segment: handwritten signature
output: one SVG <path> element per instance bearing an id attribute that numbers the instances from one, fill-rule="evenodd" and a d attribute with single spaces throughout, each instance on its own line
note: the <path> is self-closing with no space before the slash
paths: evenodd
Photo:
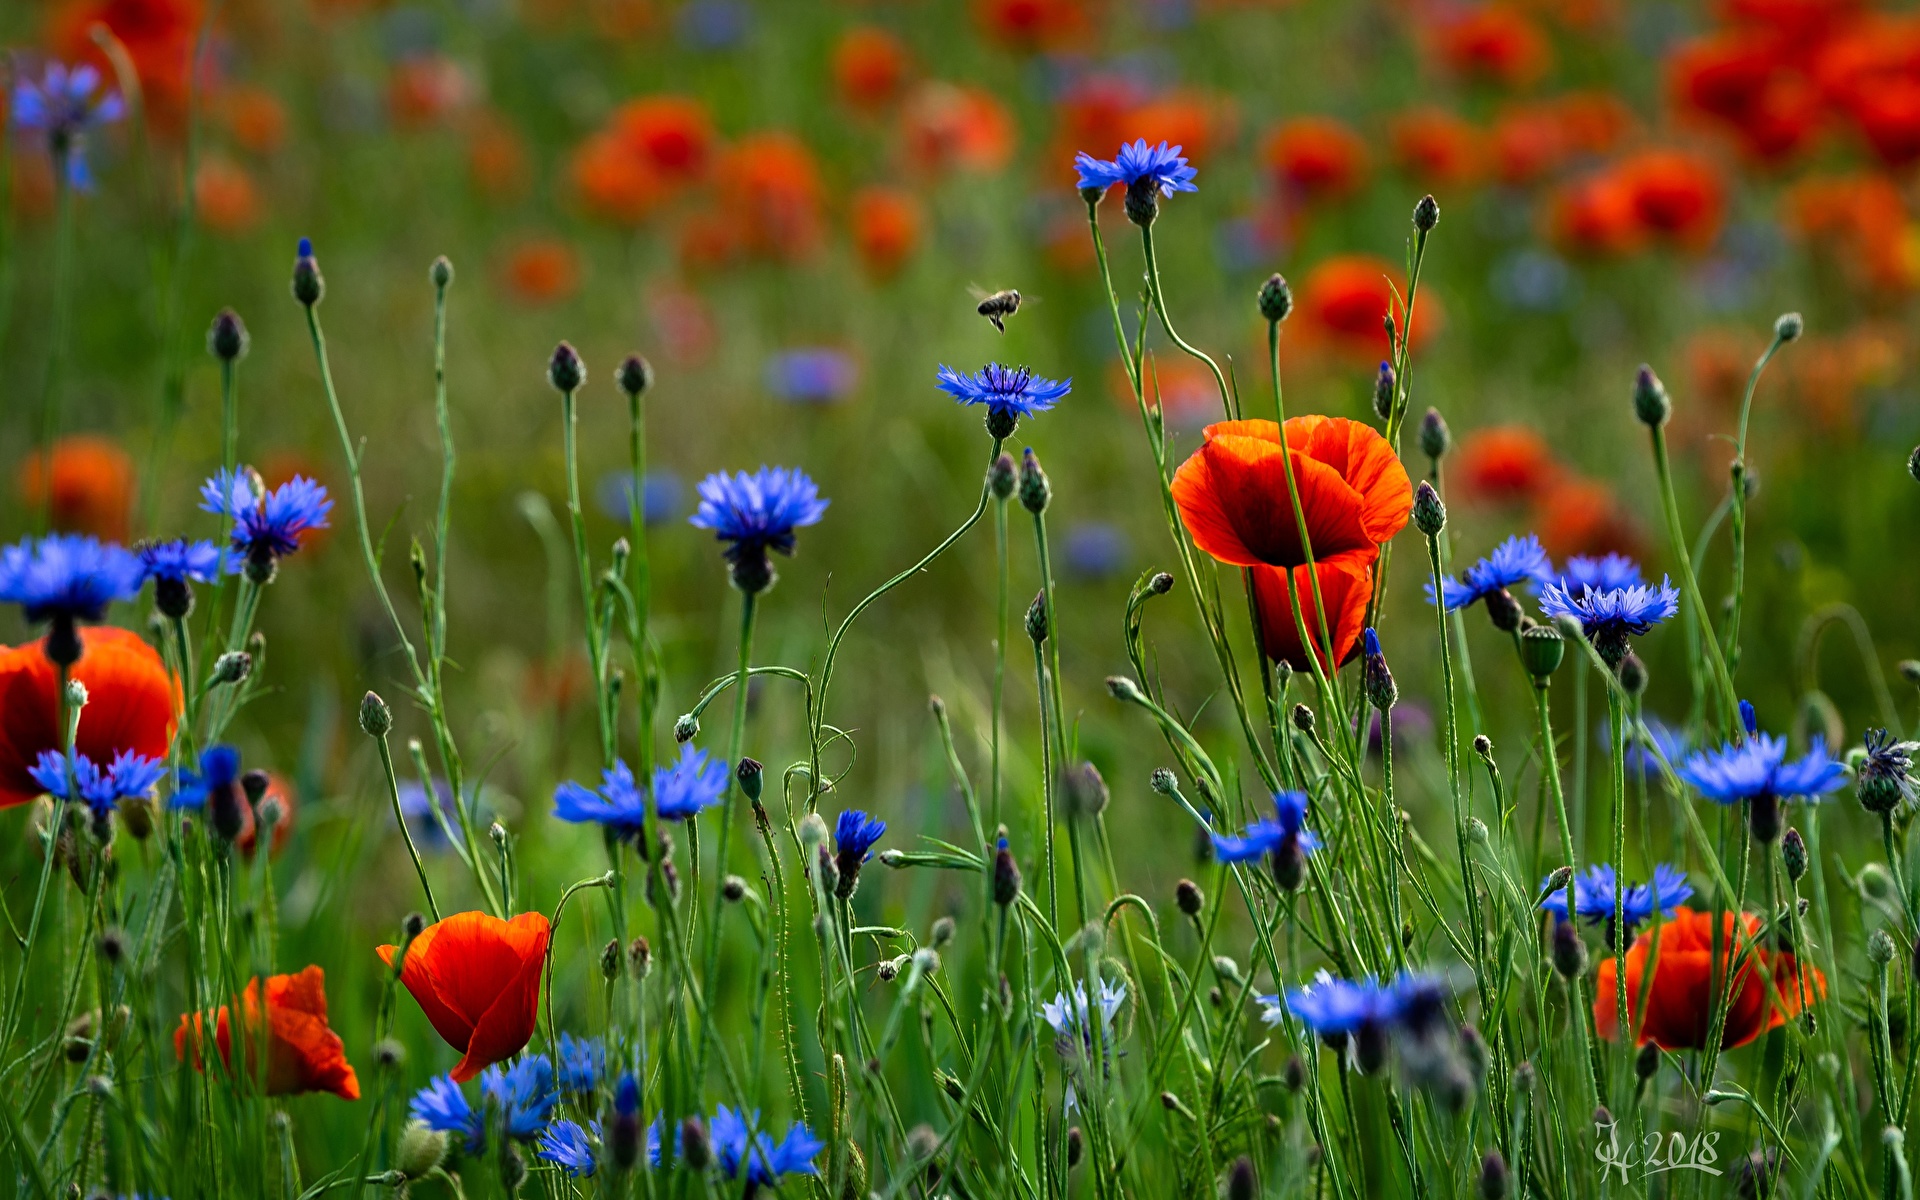
<path id="1" fill-rule="evenodd" d="M 1717 1160 L 1718 1131 L 1706 1131 L 1690 1139 L 1679 1133 L 1664 1134 L 1657 1132 L 1648 1133 L 1641 1139 L 1622 1143 L 1617 1123 L 1595 1123 L 1596 1145 L 1595 1156 L 1602 1168 L 1601 1175 L 1603 1180 L 1617 1170 L 1622 1185 L 1630 1181 L 1629 1171 L 1637 1169 L 1642 1178 L 1674 1170 L 1695 1170 L 1719 1177 L 1723 1172 L 1713 1165 Z"/>

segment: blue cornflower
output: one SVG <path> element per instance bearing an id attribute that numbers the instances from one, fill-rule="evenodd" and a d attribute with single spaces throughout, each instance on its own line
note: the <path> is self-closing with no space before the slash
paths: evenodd
<path id="1" fill-rule="evenodd" d="M 569 1033 L 561 1033 L 558 1045 L 558 1083 L 561 1090 L 582 1095 L 594 1092 L 607 1066 L 607 1055 L 605 1043 L 599 1039 L 577 1038 Z"/>
<path id="2" fill-rule="evenodd" d="M 862 811 L 849 809 L 842 812 L 837 819 L 834 831 L 835 857 L 834 863 L 837 879 L 835 895 L 843 901 L 854 893 L 862 865 L 871 858 L 871 850 L 886 830 L 886 823 Z"/>
<path id="3" fill-rule="evenodd" d="M 177 538 L 172 540 L 146 543 L 135 548 L 146 580 L 181 582 L 210 582 L 220 570 L 221 549 L 211 541 Z"/>
<path id="4" fill-rule="evenodd" d="M 98 817 L 113 810 L 120 800 L 146 797 L 166 773 L 164 761 L 124 749 L 104 769 L 84 754 L 74 753 L 72 764 L 72 778 L 77 796 L 69 794 L 67 761 L 59 751 L 43 750 L 29 771 L 30 776 L 51 795 L 66 800 L 83 799 Z"/>
<path id="5" fill-rule="evenodd" d="M 202 510 L 233 519 L 230 547 L 240 556 L 228 562 L 229 574 L 244 571 L 257 584 L 271 581 L 279 560 L 297 550 L 306 531 L 328 527 L 328 516 L 333 504 L 324 486 L 309 478 L 297 475 L 277 488 L 269 489 L 249 467 L 230 472 L 224 470 L 202 483 Z"/>
<path id="6" fill-rule="evenodd" d="M 721 802 L 729 786 L 728 763 L 711 757 L 704 751 L 696 751 L 689 743 L 681 747 L 679 758 L 670 766 L 656 766 L 653 781 L 656 813 L 663 820 L 686 820 Z"/>
<path id="7" fill-rule="evenodd" d="M 1090 1004 L 1084 983 L 1075 983 L 1071 994 L 1060 992 L 1050 1001 L 1042 1002 L 1041 1015 L 1061 1037 L 1076 1037 L 1090 1042 L 1091 1031 L 1088 1021 Z M 1124 982 L 1103 979 L 1100 984 L 1098 1003 L 1103 1030 L 1110 1030 L 1127 993 Z"/>
<path id="8" fill-rule="evenodd" d="M 856 385 L 859 372 L 855 360 L 844 351 L 829 347 L 807 347 L 780 352 L 768 357 L 764 371 L 765 385 L 770 392 L 788 402 L 822 404 L 844 399 Z"/>
<path id="9" fill-rule="evenodd" d="M 139 558 L 121 546 L 82 535 L 54 534 L 0 548 L 0 603 L 19 604 L 28 623 L 51 622 L 52 628 L 46 654 L 57 664 L 70 665 L 78 660 L 82 647 L 72 627 L 79 622 L 100 622 L 111 602 L 132 599 L 141 586 L 143 571 Z"/>
<path id="10" fill-rule="evenodd" d="M 1125 534 L 1118 526 L 1106 522 L 1088 521 L 1071 524 L 1065 532 L 1061 547 L 1061 559 L 1068 575 L 1079 580 L 1094 581 L 1109 578 L 1121 571 L 1127 558 L 1128 544 Z"/>
<path id="11" fill-rule="evenodd" d="M 555 815 L 563 820 L 575 823 L 598 823 L 615 831 L 618 836 L 628 839 L 636 837 L 644 830 L 646 819 L 646 798 L 637 785 L 631 769 L 624 761 L 616 760 L 614 766 L 603 770 L 603 784 L 598 790 L 592 790 L 572 781 L 565 781 L 557 787 L 554 795 Z"/>
<path id="12" fill-rule="evenodd" d="M 1653 881 L 1627 887 L 1623 894 L 1617 892 L 1619 885 L 1614 867 L 1609 864 L 1597 864 L 1573 879 L 1573 915 L 1592 923 L 1614 921 L 1618 899 L 1628 932 L 1652 916 L 1656 906 L 1665 915 L 1695 894 L 1683 870 L 1668 864 L 1656 864 Z M 1539 907 L 1562 920 L 1568 920 L 1567 888 L 1562 886 L 1541 901 Z"/>
<path id="13" fill-rule="evenodd" d="M 937 371 L 938 387 L 964 405 L 987 405 L 987 429 L 996 439 L 1012 436 L 1020 418 L 1033 416 L 1051 409 L 1071 391 L 1072 379 L 1056 381 L 1037 376 L 1027 367 L 1011 367 L 989 362 L 976 374 L 968 375 L 941 364 Z"/>
<path id="14" fill-rule="evenodd" d="M 49 62 L 37 82 L 22 75 L 17 78 L 12 95 L 12 122 L 17 128 L 43 131 L 57 160 L 64 158 L 68 184 L 78 190 L 90 189 L 92 181 L 84 153 L 84 135 L 90 127 L 118 121 L 126 114 L 122 96 L 112 89 L 100 90 L 101 76 L 97 69 L 89 65 L 70 67 L 60 62 Z"/>
<path id="15" fill-rule="evenodd" d="M 1856 774 L 1857 795 L 1865 809 L 1878 814 L 1890 814 L 1904 803 L 1911 804 L 1916 797 L 1915 784 L 1911 774 L 1914 753 L 1920 744 L 1899 740 L 1883 728 L 1867 731 Z"/>
<path id="16" fill-rule="evenodd" d="M 709 1127 L 714 1155 L 723 1173 L 730 1179 L 741 1178 L 743 1169 L 749 1184 L 772 1187 L 786 1174 L 818 1175 L 813 1160 L 826 1146 L 804 1124 L 794 1123 L 780 1143 L 775 1144 L 768 1133 L 750 1134 L 750 1120 L 757 1121 L 757 1112 L 746 1118 L 725 1105 L 720 1105 Z"/>
<path id="17" fill-rule="evenodd" d="M 536 1156 L 557 1165 L 571 1178 L 591 1178 L 597 1169 L 595 1143 L 600 1142 L 600 1127 L 597 1121 L 584 1128 L 572 1120 L 562 1119 L 554 1122 L 541 1132 L 536 1143 Z"/>
<path id="18" fill-rule="evenodd" d="M 432 796 L 419 782 L 408 780 L 399 784 L 399 802 L 402 815 L 417 847 L 424 850 L 447 849 L 452 843 L 444 812 L 452 805 L 451 789 L 444 780 L 435 779 Z"/>
<path id="19" fill-rule="evenodd" d="M 1579 621 L 1588 640 L 1608 665 L 1617 666 L 1629 651 L 1628 637 L 1646 634 L 1653 626 L 1678 614 L 1678 592 L 1664 576 L 1660 586 L 1636 585 L 1601 591 L 1590 587 L 1582 589 L 1577 596 L 1560 583 L 1549 583 L 1542 592 L 1541 611 L 1550 618 L 1570 617 Z"/>
<path id="20" fill-rule="evenodd" d="M 530 1140 L 538 1134 L 558 1100 L 552 1064 L 545 1055 L 532 1055 L 504 1070 L 497 1065 L 489 1067 L 480 1074 L 481 1093 L 500 1112 L 507 1137 L 521 1141 Z"/>
<path id="21" fill-rule="evenodd" d="M 1209 832 L 1217 861 L 1230 864 L 1255 860 L 1271 854 L 1275 877 L 1287 891 L 1299 887 L 1304 866 L 1304 856 L 1318 850 L 1321 844 L 1316 834 L 1303 826 L 1309 798 L 1302 791 L 1283 791 L 1275 795 L 1276 819 L 1255 821 L 1239 836 Z"/>
<path id="22" fill-rule="evenodd" d="M 1552 564 L 1536 535 L 1510 536 L 1485 557 L 1471 566 L 1457 579 L 1442 579 L 1440 598 L 1447 612 L 1461 609 L 1484 599 L 1492 622 L 1505 632 L 1517 627 L 1521 612 L 1507 589 L 1525 583 L 1544 585 L 1552 579 Z M 1430 583 L 1423 585 L 1429 602 L 1434 602 L 1434 587 Z"/>
<path id="23" fill-rule="evenodd" d="M 1150 196 L 1154 192 L 1169 198 L 1177 192 L 1195 192 L 1198 187 L 1192 182 L 1198 171 L 1189 165 L 1179 145 L 1170 146 L 1164 141 L 1151 148 L 1143 138 L 1130 144 L 1122 144 L 1114 160 L 1100 160 L 1085 152 L 1076 154 L 1074 165 L 1078 176 L 1077 185 L 1083 192 L 1092 191 L 1100 193 L 1117 184 L 1128 187 L 1130 194 L 1137 191 Z"/>
<path id="24" fill-rule="evenodd" d="M 435 1076 L 409 1102 L 409 1116 L 433 1130 L 464 1135 L 466 1151 L 477 1154 L 485 1147 L 485 1133 L 480 1114 L 474 1110 L 459 1085 L 448 1075 Z"/>
<path id="25" fill-rule="evenodd" d="M 830 502 L 819 498 L 816 484 L 798 468 L 778 468 L 763 466 L 755 473 L 712 473 L 697 486 L 700 502 L 690 524 L 714 531 L 717 539 L 729 543 L 725 556 L 732 565 L 735 584 L 750 594 L 763 590 L 773 582 L 773 570 L 766 556 L 771 549 L 791 556 L 795 546 L 795 529 L 818 523 Z"/>
<path id="26" fill-rule="evenodd" d="M 1629 730 L 1624 757 L 1626 769 L 1649 779 L 1661 776 L 1661 759 L 1670 767 L 1677 767 L 1692 749 L 1691 742 L 1684 731 L 1670 726 L 1656 717 L 1649 716 L 1642 719 L 1640 731 Z M 1605 737 L 1605 728 L 1599 731 Z"/>
<path id="27" fill-rule="evenodd" d="M 240 776 L 240 753 L 236 747 L 220 744 L 208 748 L 200 755 L 198 772 L 181 769 L 178 773 L 171 799 L 171 805 L 176 808 L 202 808 L 214 795 L 237 787 Z"/>
<path id="28" fill-rule="evenodd" d="M 683 487 L 680 476 L 669 470 L 652 470 L 642 476 L 640 493 L 642 522 L 647 526 L 654 526 L 671 518 L 681 508 Z M 602 476 L 595 493 L 599 509 L 612 520 L 626 522 L 631 513 L 629 500 L 633 492 L 633 479 L 631 471 L 615 471 Z"/>
<path id="29" fill-rule="evenodd" d="M 1599 592 L 1643 586 L 1645 582 L 1638 564 L 1628 557 L 1614 551 L 1599 557 L 1575 555 L 1569 558 L 1559 575 L 1559 582 L 1564 591 L 1575 593 L 1588 588 Z"/>
<path id="30" fill-rule="evenodd" d="M 1675 774 L 1710 800 L 1725 805 L 1747 802 L 1749 826 L 1755 839 L 1768 844 L 1780 834 L 1780 801 L 1795 798 L 1812 799 L 1844 787 L 1847 777 L 1846 767 L 1830 757 L 1823 738 L 1815 738 L 1807 754 L 1790 762 L 1786 759 L 1786 739 L 1757 732 L 1748 715 L 1752 709 L 1743 702 L 1742 714 L 1750 728 L 1744 741 L 1694 753 L 1678 766 Z"/>
<path id="31" fill-rule="evenodd" d="M 1373 975 L 1358 981 L 1340 980 L 1321 970 L 1310 985 L 1279 996 L 1260 996 L 1267 1024 L 1277 1024 L 1282 1018 L 1282 1006 L 1333 1048 L 1344 1049 L 1351 1043 L 1358 1067 L 1364 1072 L 1374 1072 L 1384 1063 L 1389 1032 L 1397 1026 L 1419 1037 L 1442 1011 L 1449 989 L 1437 977 L 1417 972 L 1403 972 L 1392 982 L 1383 984 Z"/>

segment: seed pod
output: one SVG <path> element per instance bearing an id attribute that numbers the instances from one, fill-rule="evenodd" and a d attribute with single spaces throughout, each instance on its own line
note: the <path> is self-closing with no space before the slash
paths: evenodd
<path id="1" fill-rule="evenodd" d="M 763 788 L 763 765 L 758 761 L 750 757 L 743 757 L 739 762 L 736 769 L 736 775 L 743 793 L 750 802 L 756 802 L 760 799 Z"/>
<path id="2" fill-rule="evenodd" d="M 1528 672 L 1538 684 L 1542 684 L 1556 672 L 1564 659 L 1565 643 L 1558 629 L 1550 625 L 1537 625 L 1521 634 L 1519 641 L 1521 656 Z M 1489 596 L 1489 613 L 1493 610 Z"/>

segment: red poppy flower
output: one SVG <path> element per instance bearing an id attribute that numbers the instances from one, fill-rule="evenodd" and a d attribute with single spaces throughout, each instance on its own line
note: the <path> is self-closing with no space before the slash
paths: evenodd
<path id="1" fill-rule="evenodd" d="M 573 294 L 579 285 L 580 271 L 578 256 L 567 242 L 553 238 L 538 238 L 513 247 L 504 265 L 504 277 L 512 293 L 521 301 L 529 305 L 544 305 L 564 300 Z"/>
<path id="2" fill-rule="evenodd" d="M 48 506 L 54 527 L 114 541 L 126 540 L 133 496 L 133 465 L 131 456 L 115 442 L 96 436 L 76 435 L 58 439 L 52 449 L 49 474 L 47 457 L 35 451 L 21 462 L 19 491 L 25 506 L 34 512 Z M 51 477 L 51 496 L 46 482 Z"/>
<path id="3" fill-rule="evenodd" d="M 465 1056 L 451 1073 L 455 1082 L 465 1082 L 490 1065 L 509 1058 L 526 1046 L 534 1030 L 539 998 L 539 984 L 550 935 L 549 919 L 537 912 L 522 914 L 507 922 L 478 911 L 457 914 L 430 925 L 413 941 L 404 961 L 401 979 L 439 1035 Z M 376 952 L 390 966 L 398 947 L 382 944 Z"/>
<path id="4" fill-rule="evenodd" d="M 1718 234 L 1726 203 L 1726 185 L 1719 170 L 1701 156 L 1680 150 L 1656 149 L 1641 152 L 1619 164 L 1617 171 L 1632 199 L 1633 211 L 1640 225 L 1654 234 L 1696 249 L 1709 246 Z"/>
<path id="5" fill-rule="evenodd" d="M 1638 531 L 1620 507 L 1612 489 L 1602 482 L 1568 477 L 1549 486 L 1541 500 L 1536 524 L 1543 547 L 1555 558 L 1577 555 L 1595 556 L 1615 552 L 1638 558 L 1642 545 Z"/>
<path id="6" fill-rule="evenodd" d="M 1129 117 L 1145 103 L 1145 89 L 1132 77 L 1119 74 L 1091 72 L 1072 82 L 1056 101 L 1057 135 L 1054 157 L 1066 163 L 1080 150 L 1099 148 L 1096 152 L 1104 154 L 1136 137 Z"/>
<path id="7" fill-rule="evenodd" d="M 1296 293 L 1298 321 L 1302 334 L 1365 360 L 1386 358 L 1391 350 L 1383 324 L 1397 287 L 1402 297 L 1406 292 L 1399 271 L 1384 260 L 1366 255 L 1344 255 L 1323 260 L 1309 272 Z M 1440 325 L 1440 309 L 1430 290 L 1422 290 L 1410 336 L 1416 347 L 1425 342 Z"/>
<path id="8" fill-rule="evenodd" d="M 1060 48 L 1074 41 L 1086 30 L 1087 21 L 1080 0 L 974 0 L 975 19 L 990 40 L 1010 49 L 1029 51 Z"/>
<path id="9" fill-rule="evenodd" d="M 658 209 L 667 196 L 668 188 L 652 169 L 617 136 L 604 132 L 591 135 L 574 151 L 570 172 L 573 185 L 583 207 L 594 217 L 624 225 L 635 225 L 644 221 Z"/>
<path id="10" fill-rule="evenodd" d="M 823 230 L 824 189 L 813 153 L 794 135 L 782 132 L 761 132 L 746 136 L 720 156 L 715 168 L 720 202 L 719 216 L 725 221 L 741 247 L 760 256 L 788 262 L 805 256 L 819 244 Z"/>
<path id="11" fill-rule="evenodd" d="M 81 629 L 83 653 L 72 674 L 87 688 L 89 697 L 78 728 L 77 751 L 97 763 L 106 763 L 127 749 L 156 759 L 167 756 L 174 730 L 179 692 L 159 655 L 139 635 L 115 627 L 95 626 Z M 41 752 L 58 748 L 56 707 L 57 673 L 39 642 L 0 650 L 0 809 L 30 801 L 45 791 L 27 773 Z"/>
<path id="12" fill-rule="evenodd" d="M 1364 179 L 1367 155 L 1365 142 L 1348 126 L 1334 118 L 1309 116 L 1289 120 L 1267 135 L 1263 155 L 1278 186 L 1287 194 L 1311 204 L 1341 198 L 1356 191 Z"/>
<path id="13" fill-rule="evenodd" d="M 528 152 L 524 141 L 511 122 L 498 112 L 486 111 L 471 119 L 466 130 L 466 153 L 469 176 L 475 188 L 486 197 L 497 200 L 512 199 L 524 192 L 529 181 Z"/>
<path id="14" fill-rule="evenodd" d="M 236 143 L 251 154 L 268 155 L 279 149 L 284 142 L 288 123 L 286 111 L 282 103 L 273 93 L 262 88 L 242 85 L 228 88 L 221 99 L 219 109 Z"/>
<path id="15" fill-rule="evenodd" d="M 917 170 L 936 175 L 955 169 L 978 173 L 994 172 L 1005 166 L 1013 152 L 1016 129 L 1011 113 L 988 89 L 963 87 L 933 80 L 917 86 L 909 96 L 899 117 L 905 157 Z"/>
<path id="16" fill-rule="evenodd" d="M 1217 144 L 1228 136 L 1230 113 L 1223 103 L 1197 93 L 1177 91 L 1136 106 L 1126 117 L 1127 130 L 1121 140 L 1144 139 L 1151 146 L 1162 142 L 1179 146 L 1192 164 L 1203 164 Z"/>
<path id="17" fill-rule="evenodd" d="M 342 1040 L 328 1025 L 323 969 L 315 964 L 295 974 L 270 976 L 266 981 L 264 1090 L 268 1096 L 327 1091 L 349 1101 L 361 1096 L 355 1071 L 345 1058 Z M 241 998 L 245 1016 L 242 1034 L 244 1068 L 250 1075 L 262 1071 L 256 1057 L 262 1040 L 260 982 L 257 977 L 249 981 Z M 202 1052 L 204 1022 L 201 1014 L 183 1014 L 173 1040 L 177 1056 L 204 1071 Z M 216 1014 L 214 1042 L 224 1063 L 233 1068 L 230 1006 L 222 1005 Z"/>
<path id="18" fill-rule="evenodd" d="M 1873 289 L 1896 292 L 1911 288 L 1920 277 L 1920 266 L 1907 238 L 1909 225 L 1905 202 L 1897 185 L 1881 174 L 1808 178 L 1797 183 L 1782 197 L 1783 221 L 1799 237 L 1825 244 L 1838 252 L 1833 258 L 1842 269 L 1858 277 L 1857 281 Z"/>
<path id="19" fill-rule="evenodd" d="M 88 61 L 112 81 L 114 69 L 91 36 L 94 23 L 104 24 L 124 46 L 139 78 L 147 120 L 158 131 L 174 135 L 184 130 L 189 88 L 189 64 L 203 19 L 201 0 L 69 0 L 52 8 L 48 20 L 48 46 L 59 57 L 69 62 Z"/>
<path id="20" fill-rule="evenodd" d="M 898 98 L 906 82 L 911 60 L 907 49 L 897 37 L 888 31 L 870 26 L 856 26 L 846 31 L 836 44 L 831 61 L 837 94 L 847 106 L 861 112 L 872 112 L 885 107 Z"/>
<path id="21" fill-rule="evenodd" d="M 260 197 L 252 177 L 244 167 L 221 155 L 208 153 L 201 160 L 194 175 L 194 193 L 196 213 L 203 225 L 213 232 L 230 237 L 243 235 L 255 227 L 260 215 Z"/>
<path id="22" fill-rule="evenodd" d="M 1329 671 L 1352 660 L 1360 648 L 1373 581 L 1373 566 L 1338 561 L 1316 564 L 1319 586 L 1318 605 L 1307 567 L 1285 569 L 1263 566 L 1253 568 L 1254 599 L 1259 613 L 1262 648 L 1270 659 L 1288 664 L 1294 671 L 1306 672 L 1313 669 L 1301 645 L 1300 626 L 1304 622 L 1312 648 L 1323 669 Z M 1332 663 L 1328 663 L 1327 642 L 1332 641 Z M 1326 622 L 1324 628 L 1320 621 L 1322 605 Z M 1299 618 L 1295 616 L 1296 592 Z"/>
<path id="23" fill-rule="evenodd" d="M 1560 470 L 1544 438 L 1530 427 L 1506 424 L 1474 430 L 1463 440 L 1456 457 L 1459 486 L 1468 498 L 1504 503 L 1538 499 L 1557 478 Z"/>
<path id="24" fill-rule="evenodd" d="M 1596 258 L 1629 253 L 1640 245 L 1644 234 L 1630 181 L 1618 171 L 1604 171 L 1556 186 L 1548 201 L 1548 222 L 1553 240 L 1566 252 L 1579 257 Z"/>
<path id="25" fill-rule="evenodd" d="M 1479 171 L 1483 155 L 1480 132 L 1468 120 L 1446 109 L 1429 107 L 1408 111 L 1394 118 L 1391 124 L 1390 137 L 1395 161 L 1415 182 L 1433 188 L 1459 187 L 1471 181 Z"/>
<path id="26" fill-rule="evenodd" d="M 885 280 L 895 275 L 917 248 L 921 234 L 922 217 L 919 202 L 909 193 L 889 187 L 869 187 L 855 193 L 850 204 L 849 221 L 854 247 L 866 272 L 875 279 Z"/>
<path id="27" fill-rule="evenodd" d="M 1723 912 L 1721 958 L 1714 960 L 1712 915 L 1680 907 L 1661 925 L 1653 978 L 1644 1012 L 1639 1007 L 1639 996 L 1653 940 L 1653 929 L 1641 933 L 1625 955 L 1630 1026 L 1637 1031 L 1636 1043 L 1651 1042 L 1667 1050 L 1704 1048 L 1710 1035 L 1715 975 L 1725 976 L 1730 964 L 1738 964 L 1733 976 L 1722 1049 L 1736 1048 L 1781 1025 L 1826 994 L 1825 978 L 1816 968 L 1799 966 L 1793 954 L 1769 949 L 1757 938 L 1761 923 L 1756 915 L 1742 913 L 1737 934 L 1734 912 Z M 1599 968 L 1593 1012 L 1600 1034 L 1609 1039 L 1618 1038 L 1617 958 L 1607 958 Z M 1770 976 L 1780 1003 L 1775 1004 L 1764 976 Z"/>
<path id="28" fill-rule="evenodd" d="M 474 99 L 476 89 L 470 74 L 459 63 L 438 54 L 424 53 L 405 58 L 395 65 L 389 78 L 387 97 L 389 111 L 396 125 L 404 129 L 420 130 L 432 127 L 466 106 Z"/>
<path id="29" fill-rule="evenodd" d="M 260 803 L 263 816 L 272 804 L 279 814 L 273 823 L 269 847 L 269 857 L 278 858 L 291 836 L 295 815 L 294 790 L 278 775 L 270 775 L 267 790 Z M 252 807 L 244 804 L 241 808 L 241 827 L 234 840 L 235 847 L 245 859 L 251 860 L 257 846 L 258 835 Z"/>
<path id="30" fill-rule="evenodd" d="M 674 184 L 693 181 L 704 174 L 712 156 L 716 138 L 705 106 L 698 99 L 676 95 L 653 95 L 630 101 L 614 113 L 607 128 L 660 178 Z"/>
<path id="31" fill-rule="evenodd" d="M 1585 154 L 1601 155 L 1612 152 L 1633 129 L 1636 123 L 1632 110 L 1616 95 L 1605 90 L 1571 91 L 1554 98 L 1552 109 L 1561 127 L 1561 140 L 1568 149 Z"/>
<path id="32" fill-rule="evenodd" d="M 1533 183 L 1557 170 L 1569 153 L 1566 125 L 1556 106 L 1526 105 L 1507 108 L 1496 119 L 1490 133 L 1493 160 L 1496 173 L 1503 182 L 1519 186 Z"/>
<path id="33" fill-rule="evenodd" d="M 1522 13 L 1506 5 L 1495 3 L 1481 6 L 1438 27 L 1433 48 L 1443 63 L 1457 75 L 1508 87 L 1525 87 L 1537 81 L 1552 64 L 1552 47 L 1540 29 Z"/>

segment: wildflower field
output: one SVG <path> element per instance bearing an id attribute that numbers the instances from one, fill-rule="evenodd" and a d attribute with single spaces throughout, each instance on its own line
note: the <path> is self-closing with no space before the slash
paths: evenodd
<path id="1" fill-rule="evenodd" d="M 0 1190 L 25 1198 L 991 1198 L 1756 1197 L 1912 1200 L 1920 1029 L 1920 883 L 1914 870 L 1920 709 L 1920 329 L 1920 10 L 1859 0 L 9 0 L 0 30 Z"/>

